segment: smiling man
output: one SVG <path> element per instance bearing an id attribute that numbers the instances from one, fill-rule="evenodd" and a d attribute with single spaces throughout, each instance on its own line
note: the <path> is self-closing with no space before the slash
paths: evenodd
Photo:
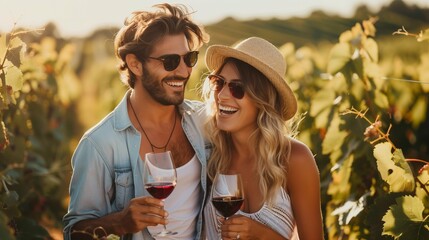
<path id="1" fill-rule="evenodd" d="M 70 203 L 68 212 L 64 217 L 64 239 L 92 239 L 91 235 L 96 234 L 100 237 L 113 234 L 130 239 L 152 239 L 151 235 L 160 231 L 166 223 L 169 230 L 176 233 L 174 239 L 196 239 L 200 237 L 202 225 L 201 213 L 206 191 L 206 181 L 205 174 L 207 154 L 204 141 L 200 132 L 201 117 L 203 117 L 202 103 L 194 101 L 184 100 L 185 87 L 198 57 L 198 48 L 209 39 L 202 28 L 190 20 L 186 7 L 163 4 L 154 6 L 158 9 L 153 12 L 142 11 L 133 13 L 125 22 L 115 38 L 115 53 L 122 63 L 120 69 L 123 74 L 123 82 L 129 86 L 129 90 L 116 108 L 95 126 L 85 133 L 76 149 L 72 159 L 73 174 L 70 185 Z M 146 153 L 171 151 L 177 173 L 177 184 L 172 194 L 164 201 L 151 197 L 145 189 L 142 175 Z"/>

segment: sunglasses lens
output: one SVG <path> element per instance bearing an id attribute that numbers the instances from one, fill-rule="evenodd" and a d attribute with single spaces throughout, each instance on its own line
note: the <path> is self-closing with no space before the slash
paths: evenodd
<path id="1" fill-rule="evenodd" d="M 232 96 L 237 99 L 241 99 L 245 96 L 244 95 L 245 92 L 242 84 L 238 82 L 231 82 L 226 84 L 228 84 L 228 87 Z M 220 77 L 216 75 L 209 75 L 208 77 L 210 81 L 211 87 L 212 85 L 212 90 L 218 92 L 222 91 L 223 88 L 226 83 L 226 81 Z"/>
<path id="2" fill-rule="evenodd" d="M 181 56 L 176 54 L 170 54 L 172 55 L 167 55 L 163 57 L 163 64 L 166 71 L 172 71 L 177 68 L 180 62 L 180 60 Z"/>
<path id="3" fill-rule="evenodd" d="M 230 91 L 232 95 L 233 96 L 238 99 L 242 99 L 244 96 L 244 90 L 242 85 L 238 83 L 237 83 L 232 82 L 228 84 Z"/>
<path id="4" fill-rule="evenodd" d="M 215 75 L 209 75 L 208 77 L 210 82 L 211 90 L 216 91 L 221 91 L 224 85 L 225 81 L 221 78 Z"/>
<path id="5" fill-rule="evenodd" d="M 196 51 L 194 51 L 187 53 L 184 57 L 184 61 L 187 66 L 189 67 L 193 67 L 197 63 L 198 57 L 198 53 L 200 52 Z"/>

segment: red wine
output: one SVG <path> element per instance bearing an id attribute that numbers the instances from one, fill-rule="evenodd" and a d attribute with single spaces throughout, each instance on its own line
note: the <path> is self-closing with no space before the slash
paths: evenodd
<path id="1" fill-rule="evenodd" d="M 145 187 L 148 192 L 154 197 L 158 199 L 164 199 L 168 197 L 174 189 L 175 188 L 175 184 L 170 182 L 160 182 L 158 183 L 153 183 L 145 184 Z"/>
<path id="2" fill-rule="evenodd" d="M 239 210 L 243 203 L 244 198 L 239 197 L 229 196 L 225 197 L 216 197 L 212 199 L 212 202 L 215 208 L 225 217 L 229 217 L 233 215 Z"/>

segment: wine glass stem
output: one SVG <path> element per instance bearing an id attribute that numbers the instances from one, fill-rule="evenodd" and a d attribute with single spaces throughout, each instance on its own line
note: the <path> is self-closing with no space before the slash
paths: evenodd
<path id="1" fill-rule="evenodd" d="M 221 226 L 219 226 L 219 230 L 218 235 L 220 236 L 218 236 L 220 240 L 223 240 L 222 235 L 222 233 Z M 227 217 L 223 217 L 223 223 L 222 221 L 221 225 L 228 219 Z"/>
<path id="2" fill-rule="evenodd" d="M 163 225 L 163 229 L 162 233 L 166 234 L 167 233 L 168 233 L 166 226 L 166 224 Z M 165 203 L 165 199 L 162 199 L 162 202 Z M 164 207 L 163 208 L 164 210 Z"/>

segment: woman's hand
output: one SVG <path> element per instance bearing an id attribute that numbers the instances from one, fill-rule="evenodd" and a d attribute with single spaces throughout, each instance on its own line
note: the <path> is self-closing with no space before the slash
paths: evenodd
<path id="1" fill-rule="evenodd" d="M 251 239 L 268 239 L 272 240 L 279 239 L 285 239 L 270 228 L 262 224 L 247 217 L 240 215 L 235 215 L 221 222 L 221 235 L 223 240 L 229 240 L 244 239 L 242 240 Z"/>

